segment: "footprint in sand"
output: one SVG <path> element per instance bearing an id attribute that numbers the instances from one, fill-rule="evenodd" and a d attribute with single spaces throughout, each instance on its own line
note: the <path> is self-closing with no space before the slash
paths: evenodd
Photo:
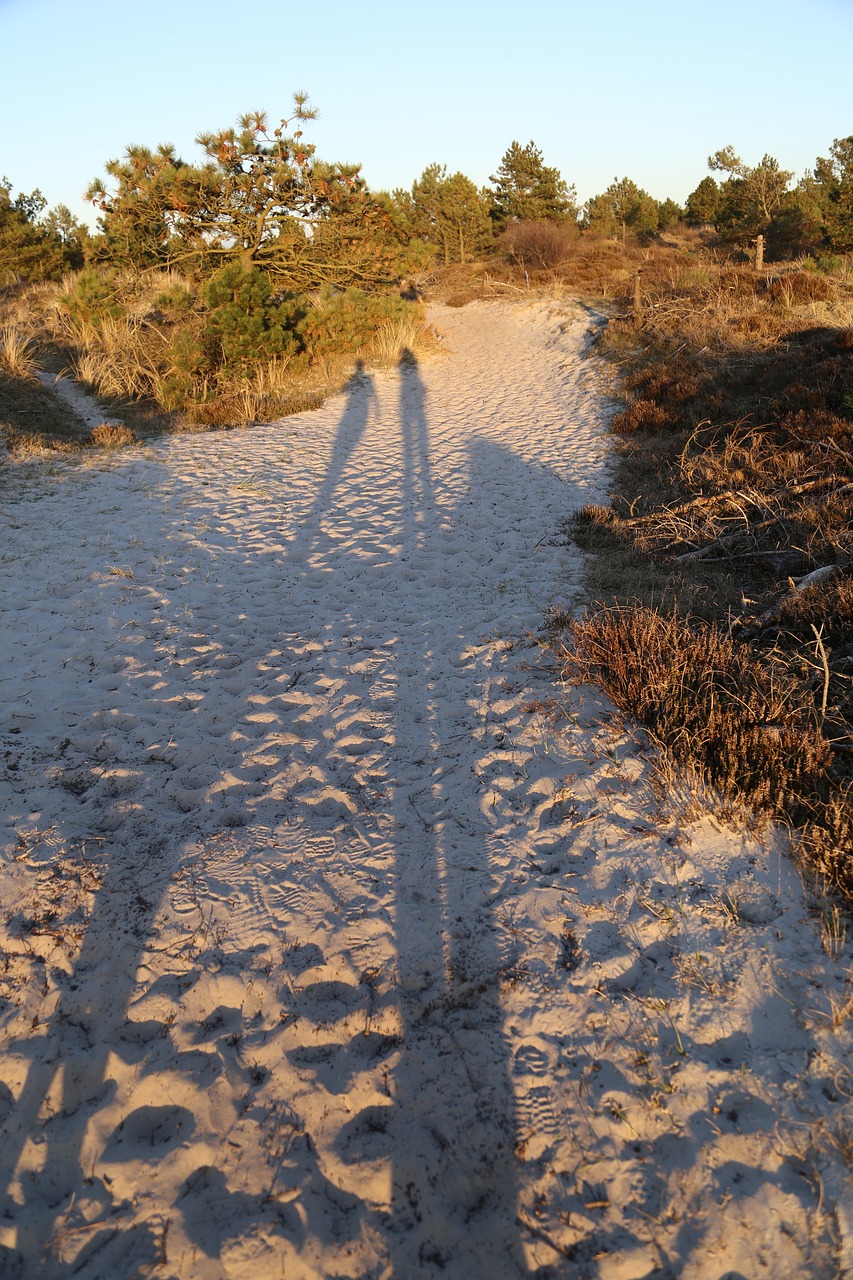
<path id="1" fill-rule="evenodd" d="M 165 1104 L 161 1106 L 142 1106 L 131 1112 L 117 1127 L 107 1142 L 103 1158 L 108 1162 L 139 1160 L 154 1162 L 159 1161 L 166 1150 L 187 1141 L 192 1136 L 195 1126 L 194 1114 L 183 1106 Z"/>

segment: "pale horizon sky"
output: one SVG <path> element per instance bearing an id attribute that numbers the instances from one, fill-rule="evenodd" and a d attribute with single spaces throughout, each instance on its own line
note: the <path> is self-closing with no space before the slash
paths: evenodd
<path id="1" fill-rule="evenodd" d="M 769 153 L 798 178 L 837 138 L 853 134 L 853 0 L 725 0 L 693 10 L 681 0 L 612 0 L 600 9 L 572 0 L 541 0 L 535 8 L 506 0 L 483 4 L 434 0 L 427 10 L 402 9 L 386 0 L 315 0 L 311 13 L 268 0 L 241 7 L 218 0 L 155 0 L 121 9 L 109 0 L 0 0 L 0 47 L 4 52 L 0 99 L 0 175 L 10 179 L 14 193 L 40 188 L 51 206 L 64 202 L 77 217 L 94 225 L 95 213 L 81 198 L 86 187 L 127 145 L 172 142 L 187 162 L 203 159 L 194 136 L 232 124 L 246 110 L 265 109 L 274 123 L 290 111 L 293 91 L 305 89 L 321 115 L 307 133 L 325 160 L 358 162 L 371 189 L 407 188 L 436 160 L 485 186 L 512 140 L 533 141 L 583 200 L 604 190 L 615 177 L 628 176 L 656 197 L 683 201 L 707 173 L 707 156 L 729 142 L 750 165 Z"/>

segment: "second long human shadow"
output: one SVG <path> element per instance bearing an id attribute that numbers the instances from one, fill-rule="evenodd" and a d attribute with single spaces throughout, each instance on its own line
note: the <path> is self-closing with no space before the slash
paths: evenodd
<path id="1" fill-rule="evenodd" d="M 466 636 L 464 622 L 414 606 L 407 630 L 412 640 L 398 676 L 395 729 L 397 772 L 390 789 L 395 836 L 396 943 L 401 996 L 402 1054 L 396 1069 L 391 1247 L 395 1275 L 431 1274 L 434 1267 L 448 1275 L 513 1277 L 527 1274 L 517 1233 L 514 1112 L 508 1047 L 503 1032 L 498 990 L 500 955 L 495 927 L 482 893 L 470 891 L 489 882 L 489 859 L 475 805 L 467 813 L 446 782 L 455 753 L 465 759 L 474 749 L 476 688 L 447 695 L 457 678 L 459 658 L 474 637 Z M 401 362 L 399 396 L 403 462 L 403 557 L 408 565 L 410 582 L 427 584 L 419 597 L 442 609 L 434 587 L 440 566 L 439 508 L 433 486 L 426 390 L 415 357 L 406 351 Z"/>

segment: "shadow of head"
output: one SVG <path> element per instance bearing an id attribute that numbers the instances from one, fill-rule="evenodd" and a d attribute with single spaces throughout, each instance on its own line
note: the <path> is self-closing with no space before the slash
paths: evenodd
<path id="1" fill-rule="evenodd" d="M 366 368 L 364 360 L 361 357 L 355 360 L 353 370 L 344 386 L 344 390 L 353 390 L 359 388 L 370 376 Z"/>

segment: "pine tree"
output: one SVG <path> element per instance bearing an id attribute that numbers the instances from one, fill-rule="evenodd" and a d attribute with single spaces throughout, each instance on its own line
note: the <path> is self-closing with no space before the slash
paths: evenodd
<path id="1" fill-rule="evenodd" d="M 369 193 L 356 165 L 329 164 L 316 158 L 315 147 L 304 138 L 303 124 L 316 116 L 303 93 L 294 95 L 294 113 L 273 130 L 264 111 L 242 115 L 234 128 L 198 135 L 196 140 L 208 157 L 202 165 L 185 164 L 168 144 L 154 150 L 129 146 L 122 161 L 112 161 L 106 166 L 111 183 L 97 179 L 86 194 L 101 212 L 102 256 L 141 267 L 172 264 L 205 277 L 229 261 L 238 260 L 246 272 L 261 266 L 291 287 L 302 289 L 328 283 L 341 287 L 395 278 L 404 241 L 384 204 Z"/>
<path id="2" fill-rule="evenodd" d="M 765 155 L 758 166 L 751 168 L 738 157 L 730 145 L 709 156 L 708 165 L 711 170 L 727 173 L 729 177 L 722 183 L 720 201 L 715 220 L 715 228 L 727 240 L 736 245 L 747 246 L 758 234 L 767 235 L 775 216 L 782 211 L 787 199 L 792 173 L 781 170 L 778 162 L 773 156 Z"/>
<path id="3" fill-rule="evenodd" d="M 576 194 L 574 187 L 568 187 L 557 169 L 545 165 L 541 152 L 532 140 L 524 147 L 514 140 L 504 155 L 496 175 L 489 177 L 493 187 L 489 192 L 492 202 L 490 214 L 497 226 L 502 229 L 509 221 L 574 221 L 577 217 Z"/>
<path id="4" fill-rule="evenodd" d="M 46 206 L 46 200 L 38 188 L 29 194 L 20 193 L 13 200 L 11 183 L 4 177 L 0 182 L 0 285 L 21 281 L 39 281 L 60 278 L 69 267 L 78 265 L 73 246 L 65 244 L 51 221 L 50 213 L 44 220 L 41 216 Z"/>
<path id="5" fill-rule="evenodd" d="M 629 178 L 624 177 L 620 180 L 616 178 L 603 194 L 590 198 L 585 208 L 584 225 L 604 236 L 625 238 L 626 230 L 638 235 L 654 233 L 658 230 L 660 213 L 658 202 Z"/>
<path id="6" fill-rule="evenodd" d="M 816 162 L 813 182 L 809 185 L 817 193 L 823 231 L 826 245 L 837 252 L 849 252 L 853 247 L 853 136 L 833 140 L 829 158 L 819 157 Z"/>
<path id="7" fill-rule="evenodd" d="M 712 225 L 715 223 L 721 200 L 720 190 L 714 178 L 706 175 L 688 197 L 686 204 L 686 220 L 690 226 Z"/>
<path id="8" fill-rule="evenodd" d="M 445 166 L 433 163 L 412 186 L 412 218 L 417 234 L 441 254 L 446 265 L 455 262 L 465 262 L 491 242 L 492 234 L 487 204 L 473 182 L 459 171 L 448 177 Z"/>

